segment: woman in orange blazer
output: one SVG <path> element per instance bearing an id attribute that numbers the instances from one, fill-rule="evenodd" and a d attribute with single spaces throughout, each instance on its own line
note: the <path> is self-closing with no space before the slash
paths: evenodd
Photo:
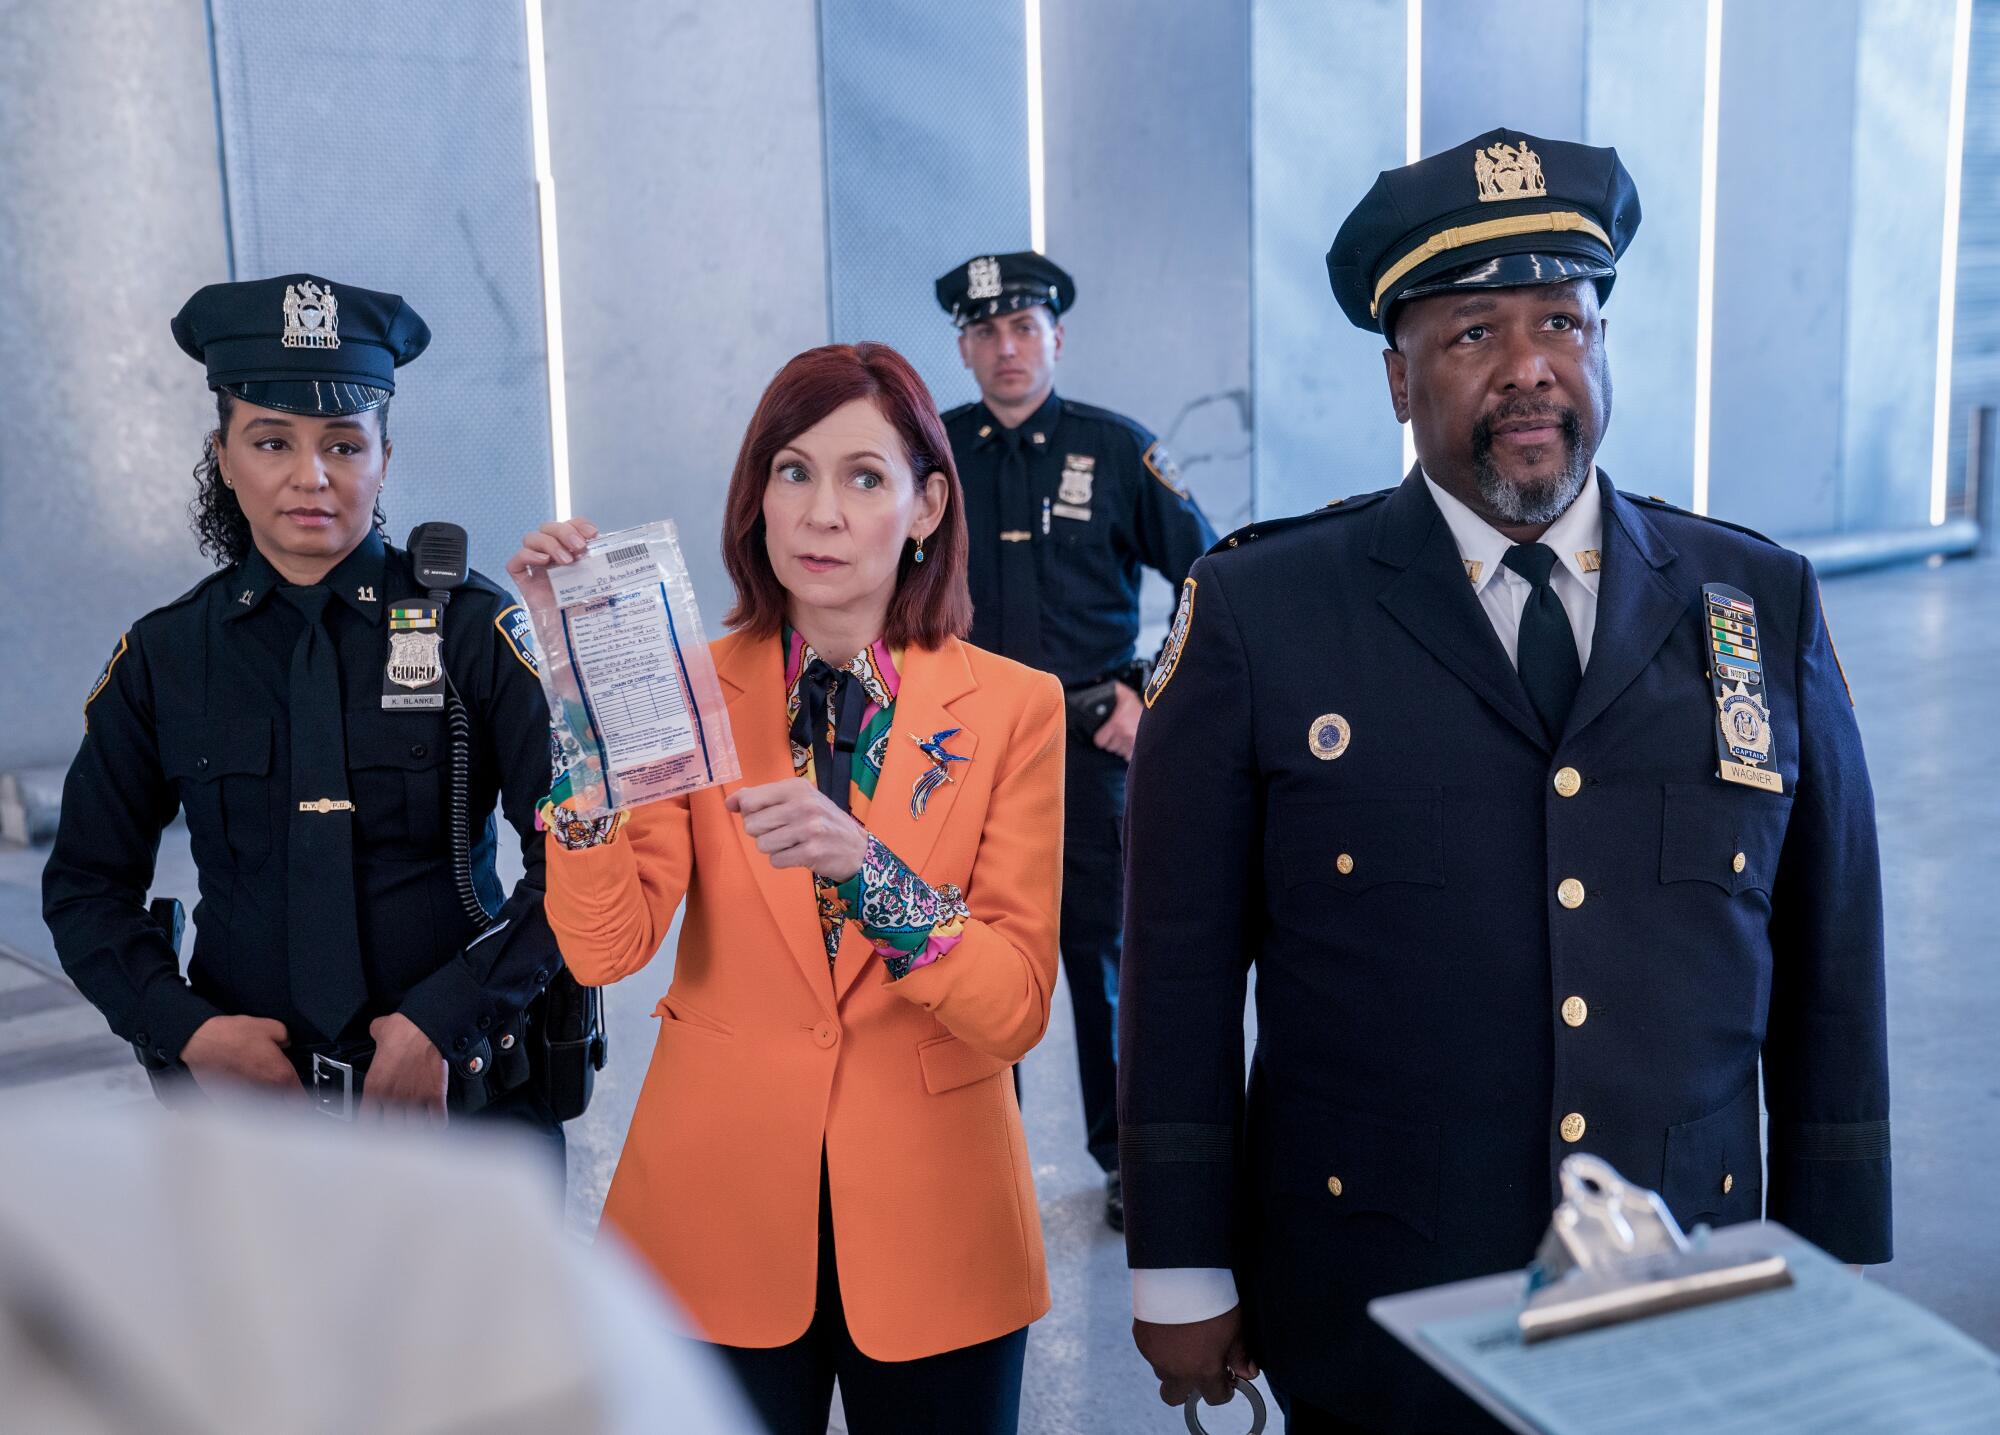
<path id="1" fill-rule="evenodd" d="M 822 348 L 797 356 L 772 381 L 749 428 L 730 483 L 723 550 L 739 599 L 714 652 L 744 779 L 593 822 L 551 807 L 547 911 L 570 968 L 583 983 L 610 984 L 646 966 L 685 900 L 685 918 L 653 1056 L 603 1216 L 648 1259 L 733 1366 L 776 1435 L 824 1431 L 836 1376 L 851 1432 L 1014 1432 L 1027 1326 L 1050 1306 L 1037 1206 L 1010 1067 L 1044 1035 L 1057 970 L 1064 706 L 1056 679 L 959 641 L 970 620 L 961 491 L 929 391 L 893 349 L 866 344 Z M 581 550 L 596 528 L 577 519 L 530 533 L 508 570 L 524 588 Z"/>

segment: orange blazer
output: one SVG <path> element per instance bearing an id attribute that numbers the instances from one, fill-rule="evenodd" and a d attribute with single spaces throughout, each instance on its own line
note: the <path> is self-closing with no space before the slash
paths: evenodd
<path id="1" fill-rule="evenodd" d="M 998 1337 L 1035 1321 L 1050 1305 L 1036 1196 L 1010 1069 L 1044 1035 L 1057 971 L 1064 758 L 1064 700 L 1056 679 L 959 641 L 905 653 L 890 745 L 866 826 L 928 883 L 962 888 L 972 916 L 957 946 L 895 983 L 854 923 L 829 967 L 808 871 L 775 869 L 723 803 L 734 789 L 792 777 L 781 642 L 730 635 L 713 644 L 744 780 L 635 809 L 614 843 L 571 852 L 549 843 L 547 912 L 570 968 L 584 984 L 608 984 L 641 970 L 659 947 L 683 898 L 687 909 L 651 1061 L 603 1215 L 656 1268 L 709 1340 L 744 1347 L 775 1347 L 802 1336 L 815 1309 L 821 1150 L 827 1162 L 841 1293 L 853 1340 L 874 1359 L 911 1360 Z M 950 750 L 967 756 L 916 819 L 908 797 L 928 761 L 910 737 L 958 727 Z"/>

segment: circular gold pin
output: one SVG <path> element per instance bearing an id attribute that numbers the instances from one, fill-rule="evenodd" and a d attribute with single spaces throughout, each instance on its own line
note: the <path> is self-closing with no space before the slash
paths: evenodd
<path id="1" fill-rule="evenodd" d="M 1329 713 L 1314 719 L 1309 731 L 1309 747 L 1315 757 L 1329 761 L 1339 758 L 1347 749 L 1351 739 L 1351 729 L 1346 719 L 1339 714 Z"/>

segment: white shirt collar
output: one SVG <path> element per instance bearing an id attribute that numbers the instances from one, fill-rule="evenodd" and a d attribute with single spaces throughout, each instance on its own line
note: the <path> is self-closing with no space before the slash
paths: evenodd
<path id="1" fill-rule="evenodd" d="M 1559 562 L 1594 596 L 1598 590 L 1603 523 L 1601 498 L 1593 467 L 1577 497 L 1540 540 L 1556 552 Z M 1482 593 L 1502 569 L 1502 558 L 1513 542 L 1424 473 L 1425 483 L 1449 527 L 1476 593 Z"/>

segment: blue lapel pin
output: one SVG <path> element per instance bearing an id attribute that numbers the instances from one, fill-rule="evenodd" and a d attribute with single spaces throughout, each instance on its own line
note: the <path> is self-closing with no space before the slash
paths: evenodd
<path id="1" fill-rule="evenodd" d="M 949 764 L 970 761 L 966 756 L 950 753 L 944 745 L 960 732 L 961 727 L 937 731 L 927 739 L 911 733 L 911 738 L 930 760 L 931 766 L 923 771 L 914 782 L 910 804 L 911 818 L 918 819 L 924 814 L 931 796 L 940 785 L 953 781 L 949 768 Z"/>

